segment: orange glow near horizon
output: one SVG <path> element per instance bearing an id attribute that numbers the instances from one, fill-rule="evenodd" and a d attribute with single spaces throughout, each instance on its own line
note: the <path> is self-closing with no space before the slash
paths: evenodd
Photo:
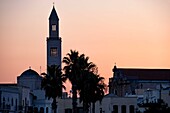
<path id="1" fill-rule="evenodd" d="M 81 54 L 83 53 L 90 58 L 90 61 L 94 62 L 98 67 L 100 75 L 105 77 L 105 83 L 108 83 L 108 78 L 112 77 L 112 69 L 115 63 L 120 67 L 147 68 L 170 68 L 170 20 L 170 2 L 167 0 L 162 1 L 162 0 L 110 0 L 106 1 L 100 0 L 91 0 L 81 1 L 77 0 L 71 1 L 65 1 L 57 0 L 55 5 L 60 21 L 60 35 L 62 39 L 62 57 L 66 56 L 70 49 L 77 50 Z M 0 82 L 16 82 L 16 77 L 31 66 L 31 68 L 40 73 L 40 65 L 42 73 L 46 70 L 46 37 L 48 37 L 48 19 L 54 1 L 46 0 L 37 1 L 31 0 L 19 0 L 15 1 L 7 0 L 1 0 L 0 3 L 0 58 L 1 65 L 0 66 Z"/>

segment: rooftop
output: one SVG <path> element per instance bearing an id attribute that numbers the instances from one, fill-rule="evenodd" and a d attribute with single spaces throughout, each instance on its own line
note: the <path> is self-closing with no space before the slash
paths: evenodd
<path id="1" fill-rule="evenodd" d="M 122 73 L 122 74 L 127 76 L 128 79 L 133 79 L 148 80 L 170 80 L 170 69 L 146 69 L 130 68 L 116 68 L 116 71 L 118 71 Z"/>

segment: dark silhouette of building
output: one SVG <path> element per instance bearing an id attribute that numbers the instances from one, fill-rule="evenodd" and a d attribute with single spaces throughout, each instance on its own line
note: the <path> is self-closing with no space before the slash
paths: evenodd
<path id="1" fill-rule="evenodd" d="M 124 96 L 129 94 L 133 94 L 131 95 L 138 93 L 134 90 L 139 89 L 159 89 L 160 83 L 164 88 L 169 87 L 170 83 L 170 69 L 146 69 L 128 68 L 118 68 L 115 66 L 114 65 L 113 72 L 113 77 L 111 78 L 109 78 L 109 93 L 112 93 L 119 96 Z"/>

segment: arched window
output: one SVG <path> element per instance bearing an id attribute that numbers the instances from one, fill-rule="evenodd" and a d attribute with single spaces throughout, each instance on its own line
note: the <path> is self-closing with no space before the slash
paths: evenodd
<path id="1" fill-rule="evenodd" d="M 126 113 L 126 105 L 122 105 L 121 108 L 121 113 Z"/>
<path id="2" fill-rule="evenodd" d="M 118 105 L 114 105 L 113 108 L 113 113 L 118 113 Z"/>
<path id="3" fill-rule="evenodd" d="M 46 107 L 46 113 L 48 113 L 48 107 Z"/>
<path id="4" fill-rule="evenodd" d="M 42 107 L 40 107 L 40 113 L 44 113 L 44 108 Z"/>
<path id="5" fill-rule="evenodd" d="M 135 105 L 130 105 L 129 108 L 129 113 L 134 113 L 134 109 L 135 111 L 134 106 Z"/>
<path id="6" fill-rule="evenodd" d="M 33 109 L 34 113 L 38 113 L 38 108 L 36 107 L 34 107 L 34 111 Z"/>

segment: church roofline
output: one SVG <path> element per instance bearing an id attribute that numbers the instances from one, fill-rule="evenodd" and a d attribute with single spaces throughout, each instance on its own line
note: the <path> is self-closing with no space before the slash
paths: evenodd
<path id="1" fill-rule="evenodd" d="M 127 76 L 127 78 L 144 80 L 170 80 L 170 69 L 150 69 L 134 68 L 117 68 L 116 70 L 117 72 L 121 72 L 123 74 Z"/>

